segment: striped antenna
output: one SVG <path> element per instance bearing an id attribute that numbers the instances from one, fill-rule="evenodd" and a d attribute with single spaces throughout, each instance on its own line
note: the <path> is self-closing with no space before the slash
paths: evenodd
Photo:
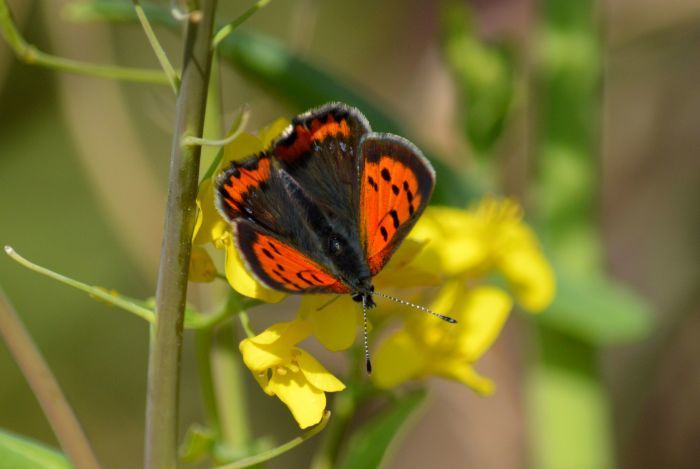
<path id="1" fill-rule="evenodd" d="M 456 324 L 458 321 L 451 317 L 439 314 L 424 306 L 415 304 L 402 299 L 397 298 L 380 292 L 375 291 L 373 294 L 393 301 L 406 306 L 412 307 L 432 315 L 452 324 Z"/>
<path id="2" fill-rule="evenodd" d="M 366 369 L 368 374 L 371 374 L 372 368 L 370 358 L 368 342 L 367 309 L 366 298 L 368 298 L 364 295 L 362 296 L 363 316 L 363 328 L 364 344 L 364 348 L 366 363 Z"/>

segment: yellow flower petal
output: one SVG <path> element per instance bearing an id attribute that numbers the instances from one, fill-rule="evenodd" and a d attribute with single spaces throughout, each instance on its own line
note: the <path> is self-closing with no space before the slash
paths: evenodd
<path id="1" fill-rule="evenodd" d="M 419 375 L 427 364 L 426 353 L 414 339 L 411 335 L 402 330 L 394 333 L 380 344 L 373 358 L 373 371 L 371 378 L 378 387 L 386 389 L 397 386 Z"/>
<path id="2" fill-rule="evenodd" d="M 272 141 L 276 139 L 289 124 L 289 120 L 285 118 L 279 118 L 268 126 L 264 128 L 259 130 L 258 137 L 262 144 L 263 149 L 267 149 L 271 145 Z"/>
<path id="3" fill-rule="evenodd" d="M 296 349 L 297 353 L 296 360 L 304 375 L 309 383 L 319 389 L 326 392 L 335 392 L 345 390 L 345 385 L 331 373 L 311 355 L 307 352 L 301 349 Z"/>
<path id="4" fill-rule="evenodd" d="M 247 367 L 254 372 L 261 372 L 285 362 L 289 362 L 293 357 L 294 345 L 308 337 L 311 331 L 311 326 L 307 321 L 296 320 L 294 321 L 274 324 L 255 337 L 244 339 L 239 345 L 243 360 Z"/>
<path id="5" fill-rule="evenodd" d="M 267 370 L 259 372 L 252 372 L 253 376 L 260 386 L 265 393 L 270 396 L 274 396 L 274 392 L 270 388 L 269 384 L 270 378 L 270 372 Z"/>
<path id="6" fill-rule="evenodd" d="M 231 161 L 239 161 L 263 151 L 265 148 L 261 140 L 257 137 L 245 131 L 224 147 L 224 152 L 220 167 L 222 169 L 228 168 Z"/>
<path id="7" fill-rule="evenodd" d="M 296 421 L 302 429 L 315 425 L 321 421 L 326 405 L 326 400 L 325 393 L 309 383 L 304 375 L 301 371 L 295 372 L 286 369 L 283 374 L 275 370 L 269 384 L 272 392 L 288 407 Z"/>
<path id="8" fill-rule="evenodd" d="M 245 366 L 255 373 L 261 373 L 272 367 L 283 363 L 291 359 L 291 349 L 287 348 L 276 347 L 269 345 L 262 345 L 256 344 L 249 339 L 244 339 L 239 345 L 239 347 Z"/>
<path id="9" fill-rule="evenodd" d="M 505 253 L 500 260 L 499 267 L 512 288 L 519 303 L 527 310 L 534 313 L 540 312 L 547 308 L 554 298 L 555 290 L 555 277 L 551 266 L 539 250 L 533 249 L 522 249 Z"/>
<path id="10" fill-rule="evenodd" d="M 202 182 L 197 199 L 197 204 L 198 210 L 193 237 L 193 244 L 200 245 L 215 241 L 229 225 L 223 220 L 215 207 L 212 183 L 212 179 L 208 179 Z"/>
<path id="11" fill-rule="evenodd" d="M 261 333 L 248 339 L 259 345 L 268 345 L 276 342 L 280 342 L 286 344 L 290 347 L 300 342 L 309 336 L 312 330 L 310 323 L 302 319 L 294 319 L 296 320 L 273 324 Z"/>
<path id="12" fill-rule="evenodd" d="M 195 224 L 192 237 L 193 244 L 197 244 L 195 241 L 203 222 L 202 204 L 198 195 L 196 202 L 197 211 L 195 220 Z"/>
<path id="13" fill-rule="evenodd" d="M 495 389 L 495 385 L 493 381 L 478 374 L 469 364 L 449 361 L 444 361 L 440 370 L 435 373 L 441 376 L 460 382 L 468 386 L 478 393 L 485 396 L 492 394 Z"/>
<path id="14" fill-rule="evenodd" d="M 416 257 L 412 265 L 417 266 L 449 276 L 459 275 L 467 271 L 480 268 L 487 259 L 489 253 L 487 245 L 479 235 L 473 216 L 466 211 L 447 207 L 428 207 L 409 235 L 409 239 L 429 241 L 423 249 Z"/>
<path id="15" fill-rule="evenodd" d="M 458 347 L 463 357 L 470 362 L 477 360 L 493 343 L 498 336 L 512 308 L 512 300 L 506 293 L 496 287 L 484 286 L 475 289 L 466 294 L 461 305 L 461 310 L 458 315 L 461 321 L 458 325 L 459 331 Z"/>
<path id="16" fill-rule="evenodd" d="M 224 241 L 226 251 L 225 266 L 225 271 L 226 277 L 231 287 L 241 294 L 248 297 L 255 298 L 268 303 L 275 303 L 280 301 L 285 297 L 284 293 L 265 287 L 252 277 L 245 266 L 230 236 L 228 236 Z"/>
<path id="17" fill-rule="evenodd" d="M 206 250 L 199 246 L 193 246 L 190 259 L 188 278 L 190 282 L 212 282 L 216 277 L 217 271 L 211 258 Z"/>
<path id="18" fill-rule="evenodd" d="M 332 295 L 304 295 L 299 310 L 302 317 L 307 317 L 313 326 L 313 334 L 325 348 L 332 351 L 340 351 L 349 348 L 355 341 L 358 323 L 357 318 L 358 304 L 351 299 L 349 295 L 343 295 L 331 303 L 327 303 L 333 299 Z"/>

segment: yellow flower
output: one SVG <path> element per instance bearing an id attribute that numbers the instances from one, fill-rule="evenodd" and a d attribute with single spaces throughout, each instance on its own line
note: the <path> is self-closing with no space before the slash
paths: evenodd
<path id="1" fill-rule="evenodd" d="M 442 288 L 437 298 L 429 307 L 438 311 L 448 310 L 453 317 L 458 320 L 458 324 L 449 324 L 424 314 L 414 314 L 408 317 L 403 328 L 395 332 L 382 342 L 375 354 L 373 380 L 378 387 L 389 388 L 399 385 L 408 380 L 422 378 L 432 375 L 444 377 L 464 383 L 482 394 L 490 394 L 493 390 L 493 383 L 476 372 L 472 366 L 490 346 L 497 337 L 512 306 L 512 301 L 506 293 L 496 287 L 486 286 L 464 292 L 464 286 L 453 280 Z"/>
<path id="2" fill-rule="evenodd" d="M 498 201 L 486 197 L 474 210 L 468 211 L 444 207 L 429 207 L 410 235 L 409 240 L 426 243 L 408 265 L 419 271 L 433 269 L 441 273 L 443 284 L 430 305 L 434 311 L 452 316 L 458 320 L 458 324 L 448 324 L 429 316 L 409 311 L 402 314 L 405 319 L 403 327 L 389 335 L 377 348 L 373 380 L 380 387 L 387 388 L 396 386 L 408 380 L 435 375 L 462 382 L 484 395 L 493 392 L 493 383 L 476 372 L 472 366 L 496 339 L 512 307 L 513 300 L 503 289 L 486 285 L 495 273 L 505 280 L 517 301 L 529 312 L 541 312 L 552 301 L 555 289 L 555 281 L 552 269 L 541 251 L 535 235 L 521 220 L 522 216 L 519 206 L 511 200 Z"/>
<path id="3" fill-rule="evenodd" d="M 437 270 L 447 279 L 458 277 L 471 281 L 493 274 L 499 274 L 507 281 L 519 303 L 529 312 L 541 312 L 551 303 L 555 290 L 555 279 L 552 269 L 541 250 L 535 234 L 522 220 L 522 213 L 518 204 L 510 199 L 499 201 L 487 196 L 472 210 L 467 211 L 446 207 L 429 207 L 410 234 L 410 239 L 427 242 L 425 248 L 419 253 L 411 264 L 419 268 Z"/>
<path id="4" fill-rule="evenodd" d="M 245 364 L 249 368 L 264 391 L 271 396 L 277 396 L 289 409 L 302 430 L 321 422 L 326 405 L 325 392 L 336 392 L 344 389 L 345 385 L 329 372 L 309 353 L 297 347 L 297 343 L 303 340 L 311 334 L 312 326 L 310 322 L 298 319 L 293 321 L 275 324 L 260 334 L 242 341 L 239 346 Z"/>

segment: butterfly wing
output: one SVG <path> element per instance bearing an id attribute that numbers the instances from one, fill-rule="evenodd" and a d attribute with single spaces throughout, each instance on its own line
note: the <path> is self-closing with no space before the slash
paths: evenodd
<path id="1" fill-rule="evenodd" d="M 356 109 L 340 103 L 332 103 L 315 109 L 294 118 L 291 124 L 274 144 L 271 152 L 280 162 L 283 169 L 303 187 L 309 197 L 317 203 L 326 216 L 349 229 L 356 229 L 358 198 L 358 148 L 360 139 L 371 130 L 365 117 Z"/>
<path id="2" fill-rule="evenodd" d="M 234 233 L 234 241 L 250 272 L 263 284 L 271 288 L 289 293 L 346 293 L 350 290 L 341 282 L 319 264 L 274 234 L 248 220 L 239 219 L 233 223 Z"/>
<path id="3" fill-rule="evenodd" d="M 360 179 L 360 225 L 362 246 L 368 262 L 371 274 L 376 275 L 384 266 L 414 225 L 430 199 L 435 183 L 435 173 L 429 162 L 415 145 L 403 138 L 388 134 L 369 133 L 360 141 L 360 149 L 362 168 Z"/>

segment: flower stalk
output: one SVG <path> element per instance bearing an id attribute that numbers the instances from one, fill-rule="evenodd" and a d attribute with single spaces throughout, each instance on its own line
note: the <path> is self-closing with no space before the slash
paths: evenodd
<path id="1" fill-rule="evenodd" d="M 4 341 L 19 367 L 27 380 L 58 440 L 61 446 L 75 467 L 79 469 L 96 469 L 100 467 L 80 424 L 62 392 L 53 374 L 0 287 L 0 336 Z"/>
<path id="2" fill-rule="evenodd" d="M 0 34 L 5 39 L 16 55 L 18 59 L 27 64 L 37 65 L 56 70 L 78 74 L 128 81 L 163 85 L 169 83 L 167 76 L 159 70 L 142 69 L 90 63 L 63 58 L 43 52 L 27 42 L 16 27 L 6 0 L 0 0 Z"/>
<path id="3" fill-rule="evenodd" d="M 177 100 L 175 129 L 172 147 L 167 205 L 160 266 L 156 294 L 156 318 L 153 328 L 149 358 L 146 418 L 145 467 L 149 469 L 173 468 L 177 466 L 177 435 L 179 374 L 187 283 L 192 234 L 194 230 L 199 166 L 201 147 L 182 145 L 183 137 L 202 135 L 206 100 L 212 59 L 211 41 L 217 0 L 201 0 L 198 14 L 190 14 L 185 33 L 184 54 L 180 89 Z"/>

